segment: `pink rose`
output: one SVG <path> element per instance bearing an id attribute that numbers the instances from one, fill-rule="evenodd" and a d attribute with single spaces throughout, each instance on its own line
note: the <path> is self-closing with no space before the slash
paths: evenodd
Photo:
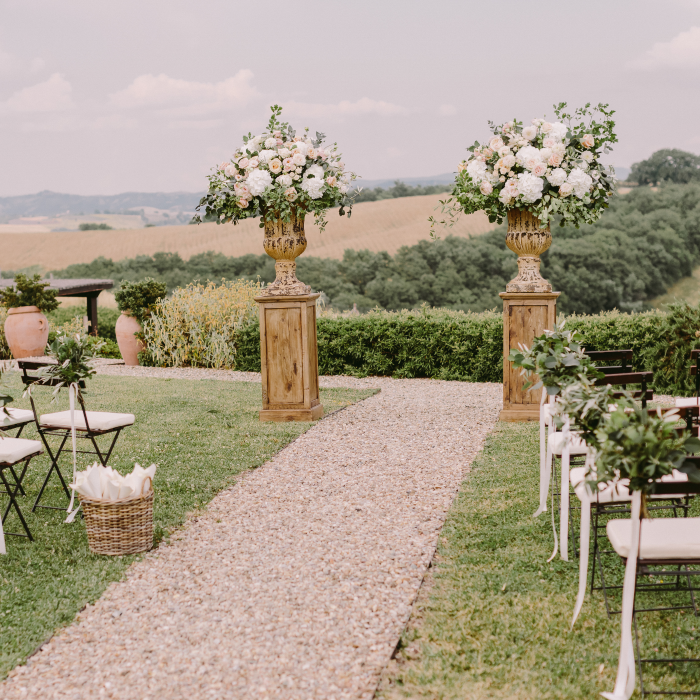
<path id="1" fill-rule="evenodd" d="M 334 176 L 330 176 L 326 178 L 326 183 L 331 187 L 335 186 L 337 182 L 337 178 Z"/>
<path id="2" fill-rule="evenodd" d="M 298 195 L 296 189 L 292 187 L 290 187 L 284 191 L 284 194 L 287 200 L 291 202 L 291 201 L 295 201 Z"/>
<path id="3" fill-rule="evenodd" d="M 279 159 L 275 158 L 268 163 L 270 171 L 275 174 L 282 172 L 282 163 Z"/>
<path id="4" fill-rule="evenodd" d="M 536 164 L 534 168 L 532 170 L 532 174 L 537 177 L 542 177 L 545 173 L 547 169 L 546 165 L 544 163 L 540 162 L 540 163 Z"/>
<path id="5" fill-rule="evenodd" d="M 491 158 L 492 157 L 494 152 L 492 148 L 488 148 L 483 151 L 483 155 L 487 160 Z"/>
<path id="6" fill-rule="evenodd" d="M 547 160 L 547 164 L 553 167 L 558 167 L 561 165 L 562 159 L 561 155 L 555 153 L 555 154 L 551 155 L 549 159 Z"/>
<path id="7" fill-rule="evenodd" d="M 292 157 L 289 157 L 284 159 L 283 163 L 284 169 L 286 172 L 294 170 L 295 166 Z"/>
<path id="8" fill-rule="evenodd" d="M 253 158 L 248 161 L 248 168 L 253 169 L 257 168 L 259 165 L 259 159 L 256 157 Z"/>
<path id="9" fill-rule="evenodd" d="M 249 162 L 248 158 L 245 157 L 240 159 L 238 163 L 239 167 L 240 167 L 244 169 L 248 166 Z"/>
<path id="10" fill-rule="evenodd" d="M 492 184 L 485 180 L 481 182 L 480 189 L 480 190 L 482 194 L 487 196 L 491 194 L 493 190 Z"/>
<path id="11" fill-rule="evenodd" d="M 281 138 L 282 134 L 283 133 L 279 130 L 275 130 L 272 135 L 276 138 L 279 139 Z"/>
<path id="12" fill-rule="evenodd" d="M 229 162 L 227 161 L 225 161 L 220 164 L 219 169 L 219 170 L 224 171 L 229 164 Z"/>
<path id="13" fill-rule="evenodd" d="M 595 146 L 595 140 L 593 135 L 591 134 L 585 134 L 581 141 L 582 145 L 586 148 L 591 148 Z"/>
<path id="14" fill-rule="evenodd" d="M 242 208 L 247 208 L 248 206 L 248 200 L 242 198 L 238 200 L 238 205 Z"/>
<path id="15" fill-rule="evenodd" d="M 315 159 L 317 156 L 317 152 L 314 148 L 310 147 L 307 152 L 307 156 L 311 159 Z"/>

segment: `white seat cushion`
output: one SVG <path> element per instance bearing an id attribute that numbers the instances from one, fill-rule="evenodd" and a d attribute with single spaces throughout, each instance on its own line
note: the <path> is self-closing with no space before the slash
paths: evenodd
<path id="1" fill-rule="evenodd" d="M 615 484 L 598 484 L 598 492 L 597 499 L 593 499 L 600 504 L 630 502 L 631 498 L 628 489 L 629 479 L 623 479 Z M 585 481 L 586 467 L 577 467 L 570 470 L 570 481 L 578 498 L 582 501 L 589 497 L 586 490 Z M 672 474 L 662 477 L 662 481 L 667 482 L 677 481 L 686 483 L 688 476 L 684 473 L 674 470 Z M 676 494 L 674 495 L 652 495 L 651 499 L 683 498 L 684 494 Z"/>
<path id="2" fill-rule="evenodd" d="M 127 426 L 133 424 L 136 417 L 132 414 L 86 411 L 89 427 L 94 430 L 109 430 L 114 428 Z M 41 427 L 62 428 L 71 428 L 70 411 L 61 411 L 56 413 L 41 415 L 39 420 Z M 86 430 L 85 422 L 82 410 L 75 410 L 75 421 L 76 429 L 82 430 Z"/>
<path id="3" fill-rule="evenodd" d="M 34 440 L 30 440 L 21 438 L 3 437 L 0 436 L 0 463 L 3 463 L 12 465 L 20 461 L 30 455 L 43 451 L 41 442 Z"/>
<path id="4" fill-rule="evenodd" d="M 700 559 L 700 518 L 663 518 L 644 519 L 641 523 L 640 559 Z M 615 551 L 622 557 L 626 558 L 629 554 L 631 535 L 631 519 L 612 520 L 607 523 L 607 535 Z"/>
<path id="5" fill-rule="evenodd" d="M 30 422 L 34 420 L 34 415 L 31 410 L 12 408 L 7 407 L 7 410 L 10 415 L 5 414 L 4 412 L 0 411 L 0 427 L 5 427 L 23 424 Z"/>
<path id="6" fill-rule="evenodd" d="M 587 452 L 587 447 L 585 442 L 579 438 L 573 433 L 569 433 L 570 445 L 570 455 L 585 455 Z M 557 432 L 552 435 L 550 439 L 551 448 L 553 454 L 558 455 L 562 454 L 565 441 L 565 437 L 563 432 Z"/>
<path id="7" fill-rule="evenodd" d="M 675 398 L 675 406 L 680 408 L 681 407 L 693 407 L 698 406 L 698 397 L 687 397 L 683 398 Z"/>

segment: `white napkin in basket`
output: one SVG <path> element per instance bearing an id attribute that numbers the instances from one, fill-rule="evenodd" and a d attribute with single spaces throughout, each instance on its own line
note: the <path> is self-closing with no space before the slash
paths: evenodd
<path id="1" fill-rule="evenodd" d="M 147 478 L 153 481 L 157 466 L 153 464 L 147 469 L 143 469 L 137 462 L 132 473 L 124 477 L 110 466 L 104 467 L 96 462 L 85 471 L 76 473 L 75 483 L 69 486 L 86 498 L 93 499 L 111 501 L 121 500 L 147 493 L 151 485 L 143 486 Z"/>

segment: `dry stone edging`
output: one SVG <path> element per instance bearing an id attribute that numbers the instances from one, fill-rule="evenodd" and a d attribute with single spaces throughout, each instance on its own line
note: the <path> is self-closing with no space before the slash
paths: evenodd
<path id="1" fill-rule="evenodd" d="M 214 498 L 207 511 L 188 521 L 168 542 L 128 569 L 126 580 L 111 584 L 95 605 L 88 608 L 0 686 L 2 699 L 29 698 L 170 698 L 370 699 L 408 620 L 415 597 L 434 554 L 440 530 L 465 473 L 497 419 L 502 395 L 501 385 L 379 378 L 323 377 L 320 386 L 379 387 L 381 392 L 323 420 L 263 465 Z M 212 370 L 179 370 L 193 378 L 256 381 L 254 373 L 211 376 Z M 102 365 L 99 373 L 140 373 L 156 376 L 175 371 Z"/>

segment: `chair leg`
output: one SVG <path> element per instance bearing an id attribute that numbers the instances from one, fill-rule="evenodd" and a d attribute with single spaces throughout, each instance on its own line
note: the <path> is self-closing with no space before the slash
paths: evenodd
<path id="1" fill-rule="evenodd" d="M 19 487 L 19 491 L 21 496 L 26 496 L 26 494 L 21 484 L 21 478 L 18 479 L 18 478 L 14 470 L 14 466 L 10 467 L 9 468 L 9 469 L 15 482 Z M 25 470 L 26 472 L 26 468 L 25 466 Z"/>
<path id="2" fill-rule="evenodd" d="M 33 542 L 33 538 L 18 504 L 17 504 L 15 496 L 18 489 L 16 484 L 14 491 L 6 478 L 4 470 L 0 470 L 0 479 L 7 490 L 9 497 L 9 502 L 2 517 L 3 524 L 7 518 L 11 507 L 14 509 L 19 518 L 29 540 Z M 12 533 L 5 531 L 6 535 L 26 536 L 19 533 Z"/>
<path id="3" fill-rule="evenodd" d="M 51 466 L 43 483 L 32 509 L 33 513 L 38 507 L 41 508 L 63 510 L 63 508 L 58 508 L 50 506 L 40 506 L 39 502 L 48 483 L 54 468 L 58 475 L 66 496 L 70 499 L 70 493 L 58 466 L 58 460 L 63 450 L 65 444 L 68 438 L 68 434 L 65 435 L 57 452 L 55 458 L 44 435 L 40 432 L 48 454 L 52 462 Z"/>

